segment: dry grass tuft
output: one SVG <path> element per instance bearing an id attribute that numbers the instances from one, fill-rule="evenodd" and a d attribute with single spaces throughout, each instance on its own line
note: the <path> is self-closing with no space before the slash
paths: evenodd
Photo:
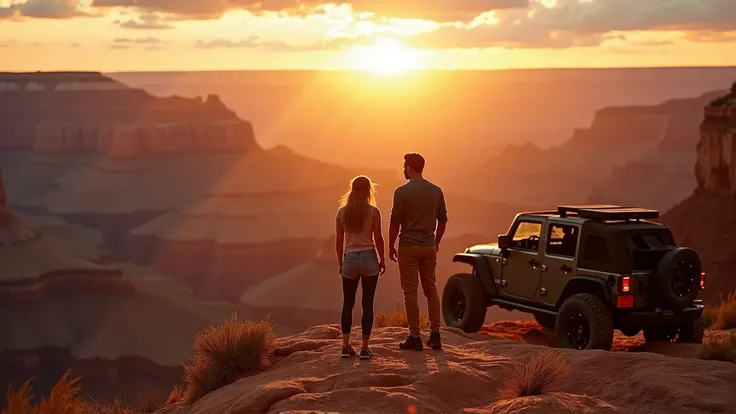
<path id="1" fill-rule="evenodd" d="M 175 385 L 171 392 L 170 393 L 167 400 L 166 405 L 171 405 L 185 400 L 185 389 L 179 385 Z"/>
<path id="2" fill-rule="evenodd" d="M 8 386 L 6 408 L 2 410 L 1 414 L 135 414 L 135 412 L 117 402 L 109 406 L 104 406 L 96 402 L 90 402 L 77 397 L 81 389 L 79 385 L 80 377 L 70 379 L 70 371 L 67 371 L 53 387 L 48 397 L 43 397 L 38 404 L 34 405 L 30 402 L 33 398 L 31 383 L 33 378 L 29 379 L 16 391 L 12 385 Z"/>
<path id="3" fill-rule="evenodd" d="M 716 337 L 709 341 L 702 344 L 698 357 L 699 358 L 705 360 L 716 360 L 736 363 L 736 334 L 732 333 L 732 334 Z"/>
<path id="4" fill-rule="evenodd" d="M 187 384 L 186 401 L 192 403 L 207 394 L 233 382 L 243 376 L 260 371 L 268 367 L 270 363 L 270 357 L 275 347 L 275 342 L 277 337 L 272 324 L 269 320 L 254 321 L 246 320 L 240 321 L 235 314 L 221 324 L 211 326 L 196 336 L 194 343 L 194 353 L 192 358 L 184 364 L 185 378 Z"/>
<path id="5" fill-rule="evenodd" d="M 520 362 L 515 363 L 504 376 L 504 383 L 499 391 L 500 399 L 509 399 L 532 396 L 537 396 L 549 393 L 556 390 L 570 373 L 570 364 L 561 352 L 547 348 L 543 348 Z"/>
<path id="6" fill-rule="evenodd" d="M 381 328 L 390 327 L 401 327 L 408 328 L 408 319 L 402 303 L 401 302 L 397 302 L 395 310 L 388 310 L 380 312 L 375 315 L 375 319 L 374 326 Z M 428 316 L 424 313 L 420 311 L 420 329 L 429 329 L 430 323 Z"/>
<path id="7" fill-rule="evenodd" d="M 713 328 L 721 330 L 736 328 L 736 291 L 728 295 L 726 299 L 721 302 L 719 306 L 706 308 L 703 313 L 704 324 Z"/>

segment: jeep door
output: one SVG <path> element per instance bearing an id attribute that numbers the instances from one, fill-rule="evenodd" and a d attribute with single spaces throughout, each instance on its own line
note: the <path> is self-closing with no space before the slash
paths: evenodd
<path id="1" fill-rule="evenodd" d="M 577 267 L 577 253 L 579 246 L 580 227 L 574 224 L 549 220 L 547 226 L 544 242 L 544 251 L 541 260 L 540 294 L 543 302 L 554 305 L 562 293 L 569 279 L 576 275 Z"/>
<path id="2" fill-rule="evenodd" d="M 510 233 L 512 237 L 511 245 L 507 251 L 506 262 L 503 266 L 501 288 L 506 295 L 529 299 L 534 297 L 538 287 L 540 275 L 540 259 L 539 254 L 540 240 L 544 225 L 544 221 L 530 218 L 520 218 L 514 225 Z"/>

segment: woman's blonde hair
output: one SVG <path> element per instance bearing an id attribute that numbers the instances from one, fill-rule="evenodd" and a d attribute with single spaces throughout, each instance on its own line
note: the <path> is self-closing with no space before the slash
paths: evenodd
<path id="1" fill-rule="evenodd" d="M 350 233 L 357 233 L 363 230 L 367 217 L 372 214 L 372 211 L 376 204 L 376 195 L 375 185 L 367 176 L 357 176 L 351 182 L 349 191 L 342 196 L 339 203 L 343 211 L 341 216 L 344 229 Z"/>

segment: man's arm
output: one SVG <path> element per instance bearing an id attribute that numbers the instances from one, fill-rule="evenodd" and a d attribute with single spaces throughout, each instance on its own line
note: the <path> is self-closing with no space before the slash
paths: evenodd
<path id="1" fill-rule="evenodd" d="M 435 237 L 435 242 L 439 252 L 439 246 L 446 229 L 448 218 L 445 198 L 442 190 L 439 188 L 439 201 L 437 211 L 437 225 Z"/>
<path id="2" fill-rule="evenodd" d="M 398 189 L 395 189 L 393 197 L 393 203 L 390 216 L 389 237 L 389 258 L 393 261 L 397 261 L 396 254 L 396 242 L 400 229 L 400 223 L 403 212 L 403 208 L 399 194 Z"/>

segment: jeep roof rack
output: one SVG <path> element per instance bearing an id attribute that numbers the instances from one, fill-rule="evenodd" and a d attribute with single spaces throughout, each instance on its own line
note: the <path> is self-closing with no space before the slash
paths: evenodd
<path id="1" fill-rule="evenodd" d="M 631 220 L 654 219 L 659 218 L 659 211 L 651 209 L 627 207 L 612 205 L 584 205 L 574 206 L 568 205 L 558 207 L 558 212 L 561 217 L 566 217 L 570 213 L 575 213 L 578 217 L 597 220 Z"/>

